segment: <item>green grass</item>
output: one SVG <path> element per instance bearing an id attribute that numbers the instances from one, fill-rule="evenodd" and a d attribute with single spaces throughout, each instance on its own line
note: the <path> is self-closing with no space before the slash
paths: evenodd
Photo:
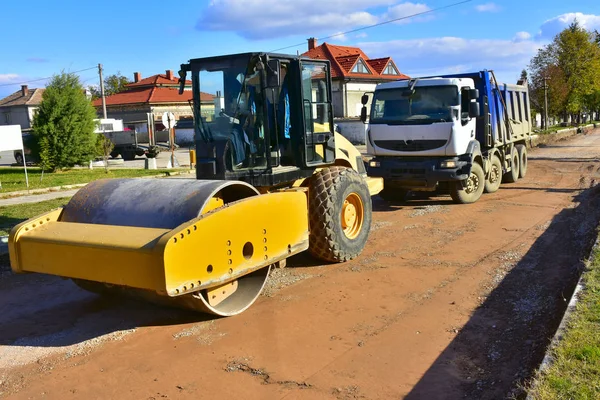
<path id="1" fill-rule="evenodd" d="M 40 168 L 27 168 L 29 179 L 29 189 L 35 189 L 85 183 L 100 179 L 109 178 L 120 178 L 137 177 L 159 175 L 164 175 L 175 170 L 157 170 L 135 169 L 112 169 L 107 173 L 101 168 L 91 170 L 87 169 L 75 169 L 59 172 L 49 173 L 45 171 L 41 182 L 40 179 L 42 172 Z M 18 167 L 10 167 L 6 168 L 0 168 L 0 183 L 2 187 L 0 190 L 0 194 L 27 189 L 25 177 L 23 169 Z"/>
<path id="2" fill-rule="evenodd" d="M 537 400 L 572 399 L 600 399 L 600 250 L 595 250 L 594 261 L 588 266 L 588 270 L 584 278 L 584 287 L 575 311 L 571 316 L 567 330 L 561 342 L 552 352 L 554 360 L 550 367 L 537 378 L 532 393 L 532 397 Z"/>
<path id="3" fill-rule="evenodd" d="M 14 226 L 23 221 L 56 208 L 61 207 L 68 203 L 70 198 L 66 197 L 36 203 L 20 204 L 0 207 L 0 236 L 7 235 Z"/>

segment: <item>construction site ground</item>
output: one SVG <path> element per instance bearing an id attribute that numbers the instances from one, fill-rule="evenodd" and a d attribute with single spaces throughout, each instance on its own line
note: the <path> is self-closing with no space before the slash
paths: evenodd
<path id="1" fill-rule="evenodd" d="M 246 312 L 231 318 L 217 318 L 116 298 L 106 299 L 82 290 L 68 280 L 42 275 L 15 275 L 10 272 L 6 255 L 0 261 L 0 398 L 45 399 L 113 398 L 128 399 L 199 398 L 232 399 L 454 399 L 463 398 L 494 399 L 523 396 L 522 388 L 540 361 L 558 324 L 595 238 L 600 212 L 600 130 L 530 150 L 528 177 L 468 205 L 453 205 L 449 197 L 416 198 L 405 204 L 389 204 L 374 196 L 372 233 L 362 256 L 345 264 L 324 265 L 303 254 L 289 260 L 287 268 L 274 270 L 263 295 Z"/>

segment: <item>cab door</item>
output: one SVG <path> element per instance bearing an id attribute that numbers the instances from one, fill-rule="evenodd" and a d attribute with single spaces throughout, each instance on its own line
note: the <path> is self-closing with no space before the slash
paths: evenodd
<path id="1" fill-rule="evenodd" d="M 335 146 L 333 118 L 331 99 L 331 85 L 329 61 L 300 61 L 303 122 L 304 120 L 304 161 L 306 166 L 313 167 L 335 163 Z"/>

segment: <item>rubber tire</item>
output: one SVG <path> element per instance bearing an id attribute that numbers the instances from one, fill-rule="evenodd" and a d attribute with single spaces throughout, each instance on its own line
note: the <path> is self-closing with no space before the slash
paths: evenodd
<path id="1" fill-rule="evenodd" d="M 472 193 L 468 194 L 464 189 L 461 181 L 451 182 L 450 189 L 450 194 L 454 202 L 458 204 L 468 204 L 476 202 L 480 198 L 483 193 L 485 184 L 485 175 L 483 169 L 480 164 L 474 163 L 471 168 L 471 174 L 475 174 L 479 180 L 479 184 L 476 191 Z"/>
<path id="2" fill-rule="evenodd" d="M 515 147 L 514 146 L 511 152 L 511 157 L 512 163 L 511 170 L 503 175 L 503 182 L 510 183 L 516 183 L 519 178 L 519 172 L 520 168 L 519 155 Z"/>
<path id="3" fill-rule="evenodd" d="M 393 185 L 391 185 L 384 180 L 384 187 L 379 193 L 380 198 L 385 201 L 394 202 L 401 202 L 405 201 L 408 194 L 409 190 L 400 188 L 393 187 Z"/>
<path id="4" fill-rule="evenodd" d="M 525 145 L 521 144 L 520 145 L 516 145 L 517 152 L 519 157 L 519 178 L 523 178 L 526 176 L 527 170 L 527 150 Z"/>
<path id="5" fill-rule="evenodd" d="M 120 153 L 117 151 L 112 151 L 110 154 L 111 158 L 116 159 L 119 155 Z"/>
<path id="6" fill-rule="evenodd" d="M 502 181 L 502 167 L 500 159 L 495 153 L 490 160 L 490 173 L 485 181 L 484 189 L 484 193 L 492 193 L 496 192 L 499 188 Z M 498 175 L 497 180 L 498 181 L 493 183 L 488 180 L 491 174 L 491 170 L 495 165 L 499 171 Z"/>
<path id="7" fill-rule="evenodd" d="M 370 232 L 372 216 L 372 204 L 368 186 L 364 179 L 355 171 L 345 167 L 333 166 L 317 172 L 310 178 L 309 187 L 309 209 L 310 223 L 309 252 L 318 259 L 329 262 L 343 262 L 353 259 L 362 253 Z M 345 199 L 351 192 L 359 195 L 363 204 L 363 218 L 362 229 L 355 239 L 349 239 L 343 232 L 341 221 L 341 209 Z"/>
<path id="8" fill-rule="evenodd" d="M 136 156 L 134 151 L 126 151 L 122 153 L 123 160 L 127 161 L 131 161 L 135 159 Z"/>

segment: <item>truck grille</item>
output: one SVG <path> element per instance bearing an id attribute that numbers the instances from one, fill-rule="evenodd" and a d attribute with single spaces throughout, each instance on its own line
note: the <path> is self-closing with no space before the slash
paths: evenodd
<path id="1" fill-rule="evenodd" d="M 398 151 L 421 151 L 430 150 L 442 147 L 446 145 L 447 140 L 406 140 L 408 141 L 400 140 L 375 140 L 374 142 L 376 146 L 389 150 Z"/>

